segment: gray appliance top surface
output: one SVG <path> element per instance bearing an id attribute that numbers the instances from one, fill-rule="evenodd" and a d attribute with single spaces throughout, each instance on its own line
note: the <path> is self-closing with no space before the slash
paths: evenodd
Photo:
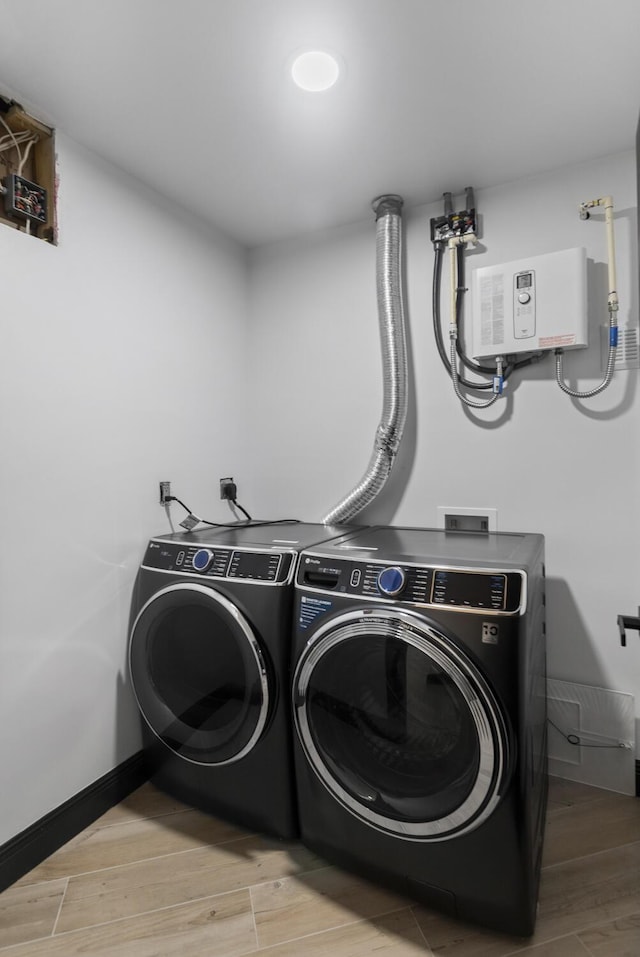
<path id="1" fill-rule="evenodd" d="M 346 558 L 380 560 L 390 563 L 403 562 L 442 564 L 446 563 L 475 564 L 516 567 L 530 562 L 543 546 L 544 540 L 542 535 L 513 533 L 479 533 L 447 532 L 437 529 L 385 526 L 373 526 L 323 544 L 311 550 L 320 554 L 341 556 Z"/>
<path id="2" fill-rule="evenodd" d="M 339 536 L 344 540 L 355 531 L 347 526 L 326 526 L 321 524 L 282 522 L 259 525 L 239 525 L 231 527 L 209 527 L 189 532 L 184 532 L 154 536 L 154 540 L 180 542 L 189 545 L 205 546 L 210 545 L 233 547 L 277 548 L 297 551 Z"/>

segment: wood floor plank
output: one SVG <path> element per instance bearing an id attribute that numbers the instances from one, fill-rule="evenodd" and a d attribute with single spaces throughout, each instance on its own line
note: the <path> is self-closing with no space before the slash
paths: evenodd
<path id="1" fill-rule="evenodd" d="M 500 934 L 467 922 L 450 918 L 417 904 L 413 908 L 417 922 L 434 955 L 446 955 L 446 957 L 505 957 L 530 944 L 529 939 Z"/>
<path id="2" fill-rule="evenodd" d="M 20 883 L 24 884 L 56 879 L 170 854 L 203 846 L 216 844 L 246 836 L 246 832 L 218 819 L 194 810 L 190 810 L 149 820 L 140 819 L 106 827 L 91 826 L 22 878 Z"/>
<path id="3" fill-rule="evenodd" d="M 636 798 L 607 792 L 604 796 L 594 800 L 559 809 L 548 815 L 544 848 L 543 867 L 633 842 L 640 841 L 640 802 Z"/>
<path id="4" fill-rule="evenodd" d="M 611 849 L 589 857 L 567 862 L 543 870 L 538 918 L 536 928 L 536 940 L 548 939 L 579 931 L 595 924 L 629 916 L 640 911 L 640 843 Z"/>
<path id="5" fill-rule="evenodd" d="M 0 947 L 4 947 L 52 935 L 66 886 L 67 881 L 63 879 L 30 886 L 12 886 L 0 894 Z"/>
<path id="6" fill-rule="evenodd" d="M 502 957 L 564 937 L 569 937 L 587 928 L 619 917 L 623 919 L 640 911 L 640 843 L 543 869 L 542 875 L 539 909 L 535 932 L 530 940 L 502 935 L 445 917 L 426 908 L 414 907 L 416 917 L 434 954 L 446 953 L 447 957 Z"/>
<path id="7" fill-rule="evenodd" d="M 136 917 L 66 934 L 35 942 L 13 946 L 0 950 L 1 957 L 85 957 L 89 954 L 93 957 L 214 957 L 236 957 L 254 952 L 256 945 L 255 932 L 248 891 L 240 891 Z"/>
<path id="8" fill-rule="evenodd" d="M 580 939 L 586 946 L 591 957 L 637 957 L 640 953 L 640 912 L 626 918 L 618 920 L 590 929 L 579 934 Z"/>
<path id="9" fill-rule="evenodd" d="M 226 844 L 200 848 L 151 860 L 71 878 L 56 930 L 62 932 L 121 918 L 219 893 L 226 892 L 324 867 L 326 863 L 300 844 L 287 844 L 252 835 Z"/>
<path id="10" fill-rule="evenodd" d="M 527 947 L 514 953 L 512 957 L 548 957 L 590 957 L 589 953 L 578 937 L 573 936 L 565 937 L 539 945 Z"/>
<path id="11" fill-rule="evenodd" d="M 403 898 L 334 867 L 327 867 L 307 874 L 260 885 L 251 889 L 259 946 L 268 947 L 299 937 L 408 907 L 409 902 Z"/>
<path id="12" fill-rule="evenodd" d="M 120 802 L 97 819 L 94 826 L 100 827 L 132 821 L 141 818 L 151 818 L 182 811 L 191 810 L 188 806 L 177 799 L 165 794 L 148 781 Z"/>
<path id="13" fill-rule="evenodd" d="M 183 806 L 145 784 L 116 811 L 110 812 L 0 896 L 0 957 L 245 957 L 362 957 L 374 953 L 383 957 L 516 957 L 640 957 L 640 801 L 566 781 L 552 786 L 538 920 L 534 936 L 528 940 L 502 935 L 447 918 L 331 866 L 300 845 L 267 840 Z"/>
<path id="14" fill-rule="evenodd" d="M 374 954 L 378 957 L 431 957 L 432 953 L 425 941 L 411 913 L 411 909 L 407 908 L 400 911 L 367 920 L 362 920 L 327 931 L 259 950 L 257 957 L 328 957 L 370 957 Z"/>
<path id="15" fill-rule="evenodd" d="M 549 787 L 548 804 L 550 811 L 565 807 L 586 803 L 607 796 L 613 792 L 596 787 L 559 778 L 554 776 L 549 776 Z"/>

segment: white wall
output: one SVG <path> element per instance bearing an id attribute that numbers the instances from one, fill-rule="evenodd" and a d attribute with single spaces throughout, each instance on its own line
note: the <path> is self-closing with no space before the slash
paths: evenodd
<path id="1" fill-rule="evenodd" d="M 359 521 L 427 526 L 435 524 L 438 504 L 497 507 L 499 529 L 542 532 L 547 538 L 549 673 L 556 678 L 635 693 L 640 708 L 640 643 L 632 632 L 627 649 L 620 648 L 616 624 L 617 613 L 634 614 L 640 600 L 639 554 L 640 550 L 637 371 L 619 373 L 609 389 L 594 399 L 578 403 L 563 394 L 555 383 L 552 357 L 537 368 L 512 376 L 506 401 L 482 414 L 462 409 L 436 353 L 431 327 L 431 277 L 433 256 L 429 233 L 429 217 L 442 213 L 439 205 L 405 210 L 407 307 L 413 377 L 409 418 L 400 460 L 384 495 L 358 517 Z M 251 373 L 255 395 L 251 433 L 256 462 L 250 496 L 258 511 L 318 520 L 362 477 L 368 462 L 381 409 L 381 368 L 374 283 L 375 225 L 372 214 L 365 222 L 301 242 L 263 248 L 252 256 L 250 321 Z M 585 245 L 589 262 L 590 330 L 595 346 L 587 352 L 568 354 L 564 363 L 570 382 L 584 390 L 601 379 L 597 323 L 606 320 L 606 240 L 601 216 L 582 222 L 577 215 L 578 202 L 611 193 L 615 199 L 621 324 L 638 318 L 635 163 L 632 152 L 476 193 L 476 203 L 481 216 L 482 246 L 468 257 L 469 268 Z M 369 197 L 363 197 L 363 217 L 367 214 Z"/>
<path id="2" fill-rule="evenodd" d="M 246 265 L 243 251 L 165 203 L 160 197 L 60 134 L 57 139 L 59 166 L 59 244 L 57 248 L 0 225 L 1 306 L 0 413 L 2 544 L 0 551 L 0 745 L 3 785 L 0 791 L 0 845 L 138 750 L 138 720 L 126 676 L 125 657 L 130 590 L 146 541 L 153 534 L 170 530 L 164 511 L 157 503 L 158 481 L 169 479 L 175 492 L 202 516 L 229 521 L 218 500 L 218 476 L 244 472 L 241 390 L 246 329 Z"/>
<path id="3" fill-rule="evenodd" d="M 318 520 L 364 474 L 382 401 L 374 278 L 375 226 L 365 197 L 362 223 L 296 243 L 266 247 L 253 255 L 249 285 L 243 251 L 161 201 L 158 195 L 58 134 L 60 245 L 53 247 L 5 227 L 0 228 L 1 301 L 0 445 L 5 455 L 0 477 L 3 541 L 0 553 L 0 742 L 5 786 L 0 799 L 0 845 L 138 750 L 138 717 L 127 684 L 125 658 L 130 589 L 147 538 L 169 527 L 155 498 L 162 478 L 200 514 L 225 521 L 216 485 L 219 475 L 235 474 L 243 501 L 255 515 Z M 627 650 L 618 647 L 616 613 L 633 613 L 638 603 L 638 537 L 637 372 L 622 373 L 604 395 L 579 406 L 554 385 L 551 362 L 514 380 L 502 412 L 473 417 L 461 410 L 435 352 L 431 331 L 429 218 L 441 208 L 425 207 L 405 211 L 410 358 L 415 384 L 402 454 L 388 488 L 360 520 L 431 526 L 440 503 L 496 506 L 501 529 L 542 531 L 547 537 L 550 673 L 555 677 L 637 693 L 640 685 L 640 644 L 632 634 Z M 472 255 L 479 265 L 585 244 L 591 263 L 592 321 L 606 291 L 602 275 L 605 247 L 603 227 L 577 218 L 577 202 L 611 191 L 616 202 L 621 322 L 637 315 L 634 156 L 626 154 L 496 189 L 478 191 L 484 247 Z M 595 351 L 568 357 L 567 368 L 585 387 L 597 377 Z"/>

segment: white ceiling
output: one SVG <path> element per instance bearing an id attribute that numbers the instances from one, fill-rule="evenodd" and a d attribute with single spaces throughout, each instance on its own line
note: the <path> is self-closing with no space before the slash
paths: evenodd
<path id="1" fill-rule="evenodd" d="M 485 187 L 632 148 L 640 106 L 640 0 L 0 0 L 0 88 L 48 122 L 200 215 L 249 247 L 367 218 L 372 198 L 384 192 L 400 193 L 410 205 L 437 200 L 446 189 L 459 194 L 465 186 Z M 305 94 L 292 85 L 288 72 L 290 57 L 301 49 L 321 47 L 336 52 L 346 68 L 339 84 L 326 94 Z"/>

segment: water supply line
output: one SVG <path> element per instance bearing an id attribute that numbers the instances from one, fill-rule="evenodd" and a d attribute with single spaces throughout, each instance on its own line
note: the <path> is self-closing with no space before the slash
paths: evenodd
<path id="1" fill-rule="evenodd" d="M 462 404 L 474 409 L 483 409 L 493 405 L 502 394 L 511 373 L 537 361 L 542 354 L 531 353 L 520 359 L 514 356 L 500 355 L 493 356 L 493 365 L 487 365 L 472 359 L 466 352 L 463 333 L 464 295 L 468 290 L 465 285 L 465 256 L 468 248 L 478 243 L 476 206 L 473 187 L 465 187 L 465 208 L 454 213 L 451 192 L 444 193 L 444 214 L 430 219 L 431 239 L 434 249 L 432 293 L 432 316 L 434 337 L 440 359 L 452 383 L 455 394 Z M 445 346 L 440 307 L 443 258 L 448 250 L 450 294 L 449 349 Z M 465 395 L 489 391 L 493 393 L 487 400 L 477 401 Z M 465 368 L 480 376 L 490 376 L 488 380 L 483 378 L 471 379 L 465 377 Z"/>
<path id="2" fill-rule="evenodd" d="M 590 390 L 582 392 L 571 388 L 563 381 L 563 349 L 557 349 L 555 353 L 556 361 L 556 381 L 564 393 L 576 398 L 589 398 L 598 394 L 608 387 L 613 377 L 618 341 L 618 329 L 617 314 L 619 307 L 617 288 L 613 210 L 613 200 L 611 196 L 605 196 L 597 199 L 581 203 L 579 207 L 579 214 L 581 219 L 589 219 L 589 209 L 598 206 L 604 207 L 608 255 L 608 283 L 609 345 L 606 371 L 603 379 L 599 385 Z"/>
<path id="3" fill-rule="evenodd" d="M 366 471 L 361 480 L 322 520 L 325 525 L 346 523 L 377 497 L 384 487 L 390 475 L 404 431 L 408 402 L 404 304 L 402 292 L 402 229 L 401 212 L 403 201 L 399 195 L 381 195 L 373 201 L 372 207 L 376 215 L 376 287 L 383 370 L 383 405 L 381 417 L 376 433 L 373 451 Z"/>
<path id="4" fill-rule="evenodd" d="M 451 377 L 455 394 L 462 403 L 471 408 L 482 409 L 489 407 L 501 396 L 504 382 L 504 357 L 496 357 L 496 373 L 493 379 L 493 393 L 491 397 L 483 401 L 477 401 L 469 398 L 461 391 L 457 366 L 458 310 L 459 285 L 458 280 L 458 254 L 457 247 L 462 244 L 477 244 L 477 238 L 473 232 L 457 236 L 453 236 L 447 241 L 450 263 L 450 317 L 449 332 Z"/>

